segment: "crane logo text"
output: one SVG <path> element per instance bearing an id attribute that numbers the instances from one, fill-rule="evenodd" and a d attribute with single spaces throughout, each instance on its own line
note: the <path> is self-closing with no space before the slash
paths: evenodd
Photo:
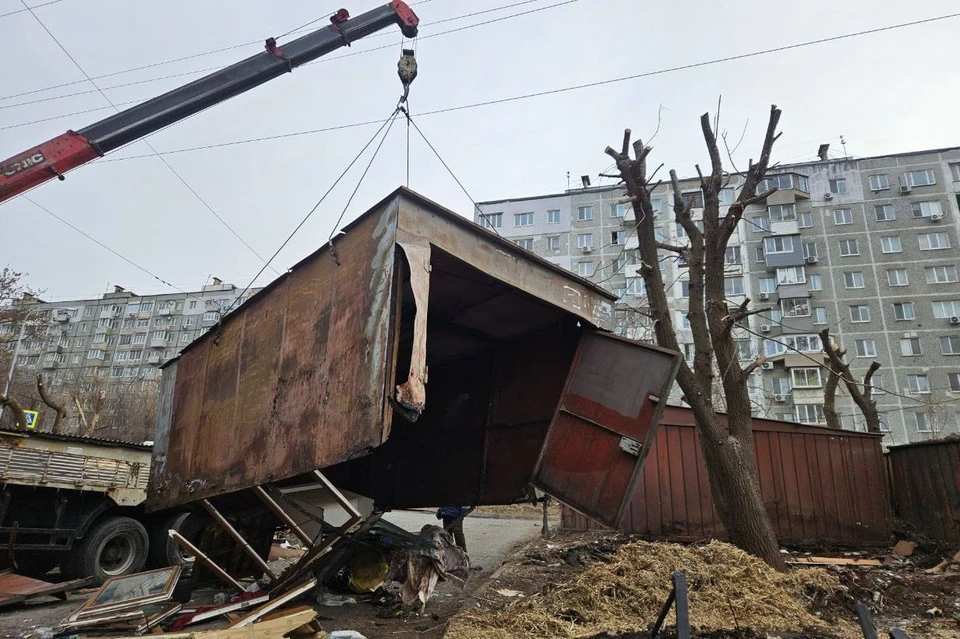
<path id="1" fill-rule="evenodd" d="M 0 167 L 0 172 L 5 177 L 9 178 L 22 171 L 45 162 L 46 159 L 42 152 L 38 151 L 21 159 Z"/>

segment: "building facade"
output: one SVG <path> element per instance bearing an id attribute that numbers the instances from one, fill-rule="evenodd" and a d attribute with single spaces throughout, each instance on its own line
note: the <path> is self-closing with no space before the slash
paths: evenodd
<path id="1" fill-rule="evenodd" d="M 242 290 L 215 278 L 212 283 L 195 292 L 140 296 L 119 286 L 98 298 L 50 303 L 31 297 L 18 301 L 23 331 L 22 338 L 17 340 L 21 326 L 8 326 L 6 343 L 18 351 L 16 373 L 41 372 L 56 386 L 57 381 L 73 382 L 88 378 L 104 378 L 108 382 L 150 381 L 159 379 L 161 365 L 173 358 L 190 342 L 218 322 L 223 314 L 253 294 L 251 290 L 239 300 Z"/>
<path id="2" fill-rule="evenodd" d="M 960 147 L 870 158 L 830 160 L 778 166 L 757 192 L 778 189 L 763 201 L 748 207 L 727 252 L 726 292 L 732 304 L 750 296 L 754 308 L 769 308 L 734 333 L 744 362 L 762 353 L 767 360 L 751 379 L 750 391 L 757 415 L 814 424 L 824 424 L 823 395 L 826 373 L 818 331 L 829 326 L 834 341 L 846 350 L 852 374 L 860 380 L 874 359 L 882 364 L 873 384 L 889 445 L 960 433 L 960 159 Z M 637 243 L 631 206 L 621 203 L 623 187 L 610 186 L 571 190 L 561 194 L 480 203 L 476 221 L 544 257 L 612 290 L 620 296 L 617 332 L 632 338 L 650 339 L 649 327 L 640 313 L 646 299 L 637 268 Z M 661 264 L 684 355 L 692 361 L 692 337 L 685 328 L 688 291 L 685 270 L 672 253 L 660 252 Z M 686 237 L 668 209 L 673 196 L 662 185 L 652 193 L 658 232 L 664 241 L 683 245 Z M 844 428 L 863 429 L 863 417 L 841 386 L 836 402 Z M 695 198 L 694 218 L 702 216 L 699 180 L 682 180 L 683 196 Z M 721 199 L 727 205 L 738 195 L 743 181 L 733 175 Z"/>

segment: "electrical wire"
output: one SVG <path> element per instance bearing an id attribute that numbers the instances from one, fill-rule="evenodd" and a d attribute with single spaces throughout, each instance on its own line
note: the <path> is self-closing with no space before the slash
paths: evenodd
<path id="1" fill-rule="evenodd" d="M 6 13 L 0 14 L 0 18 L 21 13 L 46 6 L 58 3 L 64 0 L 49 0 L 49 1 L 35 5 L 31 6 L 27 6 L 26 3 L 23 3 L 26 8 L 12 11 Z"/>
<path id="2" fill-rule="evenodd" d="M 256 256 L 262 261 L 265 261 L 253 247 L 238 234 L 236 230 L 219 215 L 205 199 L 201 197 L 198 193 L 166 159 L 161 156 L 148 140 L 142 140 L 158 158 L 177 178 L 225 228 L 229 231 Z M 25 0 L 20 1 L 49 36 L 74 65 L 99 92 L 102 97 L 116 110 L 120 112 L 110 99 L 96 84 L 77 61 L 30 7 L 26 4 Z M 275 274 L 280 274 L 274 269 Z"/>

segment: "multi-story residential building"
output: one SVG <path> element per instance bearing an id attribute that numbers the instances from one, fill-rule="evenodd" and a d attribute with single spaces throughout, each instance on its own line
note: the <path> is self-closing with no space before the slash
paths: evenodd
<path id="1" fill-rule="evenodd" d="M 71 382 L 88 377 L 100 377 L 110 381 L 154 380 L 159 378 L 159 366 L 177 355 L 182 348 L 219 321 L 221 315 L 240 303 L 241 290 L 214 277 L 212 284 L 203 286 L 201 291 L 141 296 L 117 286 L 114 291 L 98 298 L 63 301 L 52 303 L 29 297 L 17 302 L 24 328 L 16 365 L 17 371 L 35 370 L 44 371 L 49 379 Z M 19 328 L 8 325 L 8 344 L 14 347 Z M 250 290 L 243 299 L 256 292 Z"/>
<path id="2" fill-rule="evenodd" d="M 846 350 L 852 373 L 860 380 L 872 360 L 882 364 L 873 382 L 889 445 L 960 432 L 960 147 L 868 158 L 829 160 L 779 166 L 757 192 L 778 189 L 763 201 L 749 207 L 728 249 L 727 296 L 734 303 L 749 295 L 755 308 L 770 309 L 750 319 L 737 335 L 745 361 L 762 352 L 768 359 L 753 378 L 751 391 L 758 414 L 808 423 L 824 423 L 823 394 L 826 376 L 818 331 L 829 326 L 834 341 Z M 538 254 L 620 294 L 618 333 L 641 339 L 650 337 L 638 309 L 643 307 L 643 285 L 638 276 L 632 209 L 620 203 L 623 187 L 609 186 L 574 190 L 547 196 L 481 203 L 477 221 Z M 664 251 L 661 262 L 685 355 L 692 360 L 692 340 L 685 326 L 687 287 L 683 266 Z M 666 242 L 684 243 L 684 235 L 668 210 L 671 196 L 663 185 L 653 192 L 655 209 L 659 207 L 658 231 Z M 845 428 L 862 428 L 863 417 L 842 387 L 836 402 Z M 697 179 L 680 182 L 685 197 L 702 198 Z M 732 175 L 724 204 L 738 195 L 742 180 Z"/>

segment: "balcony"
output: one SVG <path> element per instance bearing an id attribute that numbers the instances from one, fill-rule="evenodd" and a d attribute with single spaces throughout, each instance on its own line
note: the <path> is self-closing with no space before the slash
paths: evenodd
<path id="1" fill-rule="evenodd" d="M 50 353 L 61 354 L 63 351 L 63 347 L 60 343 L 54 342 L 45 344 L 44 350 L 46 353 Z"/>
<path id="2" fill-rule="evenodd" d="M 147 358 L 147 364 L 159 364 L 161 360 L 160 353 L 150 353 Z"/>
<path id="3" fill-rule="evenodd" d="M 166 348 L 168 344 L 168 340 L 165 338 L 151 338 L 149 342 L 150 348 Z"/>
<path id="4" fill-rule="evenodd" d="M 771 221 L 769 224 L 769 232 L 773 235 L 798 235 L 800 232 L 797 220 L 791 220 L 789 221 Z"/>
<path id="5" fill-rule="evenodd" d="M 808 177 L 795 173 L 785 173 L 769 176 L 758 184 L 756 192 L 759 196 L 773 188 L 778 190 L 767 199 L 767 204 L 789 203 L 798 198 L 810 199 Z"/>
<path id="6" fill-rule="evenodd" d="M 168 316 L 172 314 L 173 313 L 173 309 L 169 307 L 163 307 L 159 309 L 158 308 L 157 315 L 164 316 Z"/>
<path id="7" fill-rule="evenodd" d="M 54 358 L 49 360 L 45 359 L 42 363 L 42 368 L 49 370 L 55 369 L 59 367 L 60 362 Z"/>
<path id="8" fill-rule="evenodd" d="M 809 284 L 805 283 L 796 283 L 794 284 L 779 284 L 777 288 L 777 294 L 782 298 L 810 298 Z"/>

